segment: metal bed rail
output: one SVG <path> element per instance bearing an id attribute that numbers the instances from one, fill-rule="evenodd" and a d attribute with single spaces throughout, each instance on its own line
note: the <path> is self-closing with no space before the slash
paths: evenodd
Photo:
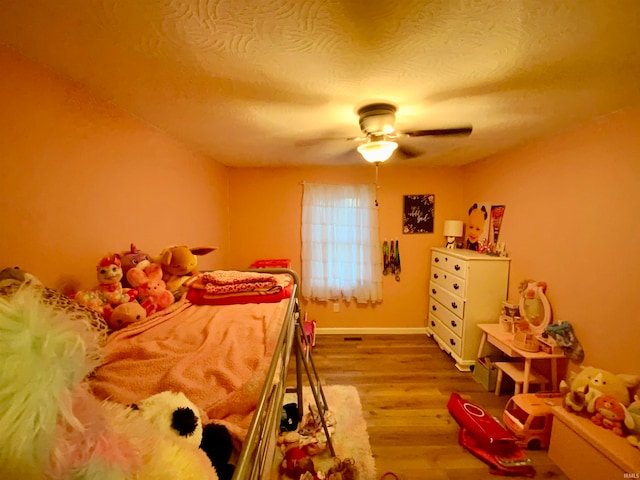
<path id="1" fill-rule="evenodd" d="M 295 271 L 282 268 L 272 268 L 268 269 L 250 269 L 244 270 L 264 273 L 279 274 L 284 273 L 290 275 L 293 280 L 293 287 L 283 326 L 280 333 L 257 406 L 241 451 L 232 480 L 261 480 L 270 477 L 274 458 L 282 411 L 282 403 L 286 387 L 287 373 L 292 352 L 295 347 L 294 337 L 296 333 L 296 326 L 299 319 L 299 304 L 298 297 L 299 277 Z M 299 371 L 296 377 L 296 391 L 301 400 L 301 386 Z"/>

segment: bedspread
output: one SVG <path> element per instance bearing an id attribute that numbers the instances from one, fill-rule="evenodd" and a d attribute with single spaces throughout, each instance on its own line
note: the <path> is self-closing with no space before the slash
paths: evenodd
<path id="1" fill-rule="evenodd" d="M 288 304 L 287 300 L 275 303 L 218 306 L 212 305 L 195 305 L 183 300 L 170 308 L 112 334 L 107 342 L 104 362 L 96 371 L 92 379 L 92 388 L 97 397 L 130 404 L 164 390 L 181 391 L 200 408 L 205 424 L 212 421 L 226 425 L 236 441 L 243 441 L 259 398 Z"/>

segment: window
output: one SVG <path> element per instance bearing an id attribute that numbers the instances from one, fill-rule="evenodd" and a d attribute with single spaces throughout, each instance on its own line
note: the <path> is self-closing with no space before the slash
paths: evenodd
<path id="1" fill-rule="evenodd" d="M 304 189 L 302 212 L 302 297 L 323 300 L 343 298 L 350 300 L 354 299 L 359 303 L 382 301 L 382 262 L 378 239 L 378 212 L 375 204 L 376 192 L 374 185 L 339 185 L 305 184 Z"/>

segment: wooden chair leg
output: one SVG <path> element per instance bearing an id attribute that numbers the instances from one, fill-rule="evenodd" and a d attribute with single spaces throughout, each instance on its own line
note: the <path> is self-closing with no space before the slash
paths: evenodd
<path id="1" fill-rule="evenodd" d="M 521 387 L 521 382 L 515 382 L 515 386 L 514 395 L 516 395 L 520 393 Z"/>

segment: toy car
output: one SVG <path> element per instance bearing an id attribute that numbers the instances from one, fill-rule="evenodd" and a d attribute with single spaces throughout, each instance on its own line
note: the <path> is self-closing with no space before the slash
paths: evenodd
<path id="1" fill-rule="evenodd" d="M 548 448 L 551 434 L 552 417 L 551 406 L 559 404 L 560 394 L 527 393 L 514 395 L 508 402 L 504 410 L 502 418 L 505 427 L 516 437 L 518 446 L 532 450 Z"/>

